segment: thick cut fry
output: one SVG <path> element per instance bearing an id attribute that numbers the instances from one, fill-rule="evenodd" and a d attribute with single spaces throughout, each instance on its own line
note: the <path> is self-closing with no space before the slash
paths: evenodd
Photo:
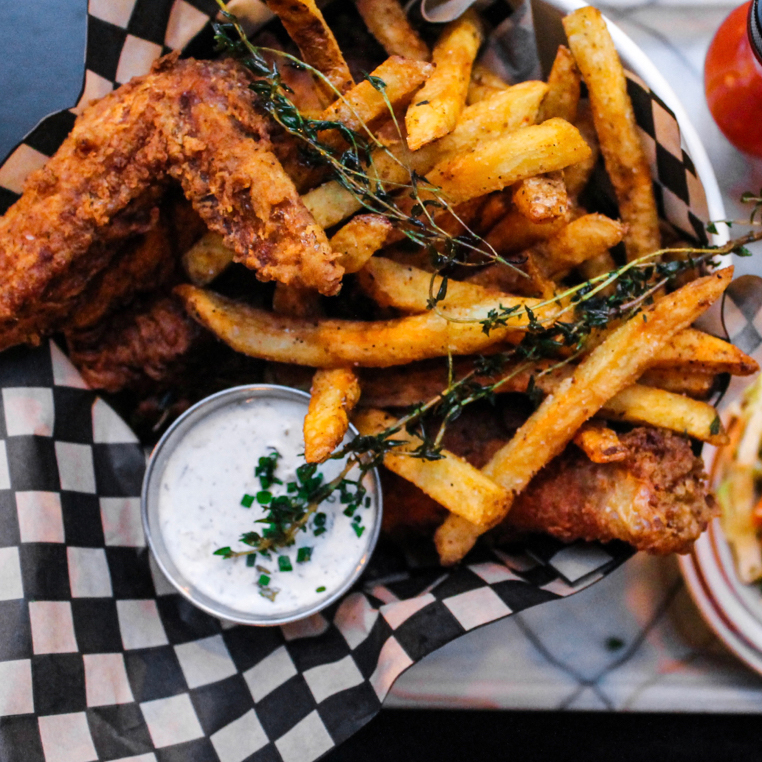
<path id="1" fill-rule="evenodd" d="M 532 223 L 523 215 L 516 210 L 511 210 L 493 227 L 485 237 L 485 241 L 499 254 L 505 255 L 521 252 L 542 241 L 546 240 L 559 231 L 569 222 L 568 217 L 560 218 L 540 223 Z"/>
<path id="2" fill-rule="evenodd" d="M 352 75 L 335 38 L 314 0 L 266 0 L 268 8 L 279 17 L 289 35 L 299 48 L 304 61 L 322 73 L 333 87 L 322 87 L 332 102 L 336 96 L 332 88 L 343 94 L 354 85 Z"/>
<path id="3" fill-rule="evenodd" d="M 340 229 L 330 240 L 331 248 L 340 254 L 338 261 L 347 273 L 354 273 L 360 271 L 373 254 L 383 246 L 392 228 L 391 222 L 384 216 L 375 214 L 357 215 Z"/>
<path id="4" fill-rule="evenodd" d="M 560 45 L 548 78 L 548 92 L 542 104 L 539 122 L 556 116 L 574 124 L 577 116 L 577 110 L 580 97 L 581 81 L 579 72 L 569 49 Z"/>
<path id="5" fill-rule="evenodd" d="M 551 119 L 540 125 L 529 126 L 481 144 L 471 153 L 440 163 L 426 176 L 430 181 L 441 188 L 450 200 L 457 203 L 498 190 L 528 177 L 561 169 L 589 156 L 590 150 L 575 127 L 560 119 Z"/>
<path id="6" fill-rule="evenodd" d="M 356 6 L 368 29 L 375 38 L 382 46 L 388 55 L 392 56 L 396 55 L 416 60 L 425 61 L 430 60 L 430 52 L 427 46 L 413 28 L 401 4 L 396 0 L 356 0 Z"/>
<path id="7" fill-rule="evenodd" d="M 403 429 L 391 435 L 394 440 L 404 440 L 405 444 L 395 448 L 384 457 L 383 464 L 388 469 L 411 482 L 424 492 L 456 515 L 462 515 L 470 521 L 479 522 L 483 515 L 490 515 L 499 510 L 509 497 L 507 492 L 466 461 L 446 450 L 442 450 L 442 460 L 429 461 L 403 454 L 415 450 L 423 441 Z M 353 417 L 353 422 L 363 435 L 377 435 L 395 424 L 396 418 L 380 410 L 366 409 Z"/>
<path id="8" fill-rule="evenodd" d="M 413 94 L 434 70 L 433 65 L 420 61 L 406 59 L 395 55 L 385 61 L 371 72 L 371 76 L 384 81 L 383 93 L 367 79 L 357 84 L 320 114 L 319 119 L 327 121 L 338 121 L 353 130 L 363 132 L 363 126 L 373 128 L 384 118 L 390 118 L 388 102 L 395 108 L 407 102 Z M 321 140 L 325 141 L 325 133 L 321 133 Z"/>
<path id="9" fill-rule="evenodd" d="M 408 145 L 414 151 L 452 131 L 465 104 L 473 63 L 481 43 L 482 36 L 480 23 L 474 11 L 470 10 L 447 26 L 434 47 L 431 59 L 437 68 L 408 108 L 405 120 Z"/>
<path id="10" fill-rule="evenodd" d="M 733 375 L 746 376 L 756 373 L 759 369 L 758 363 L 733 344 L 696 329 L 691 328 L 680 332 L 669 340 L 652 363 L 652 368 L 668 368 L 710 372 L 715 373 L 729 373 Z"/>
<path id="11" fill-rule="evenodd" d="M 476 62 L 472 68 L 472 74 L 467 96 L 467 103 L 471 105 L 490 97 L 500 91 L 509 87 L 508 83 L 489 69 L 483 64 Z"/>
<path id="12" fill-rule="evenodd" d="M 432 279 L 432 274 L 412 266 L 406 266 L 382 257 L 373 257 L 358 275 L 358 282 L 365 292 L 381 306 L 391 307 L 412 313 L 423 313 L 429 310 L 429 295 L 436 295 L 442 284 L 442 277 L 438 275 Z M 538 308 L 539 299 L 515 297 L 509 294 L 500 295 L 477 284 L 449 280 L 445 297 L 436 307 L 448 313 L 453 310 L 480 304 L 500 305 L 507 309 L 516 307 L 517 313 L 511 321 L 512 329 L 525 328 L 529 321 L 523 307 L 529 307 L 538 320 L 550 318 L 560 309 L 556 304 Z"/>
<path id="13" fill-rule="evenodd" d="M 563 449 L 581 425 L 599 411 L 609 399 L 631 385 L 648 366 L 669 337 L 688 326 L 720 296 L 732 278 L 732 267 L 712 275 L 698 279 L 660 300 L 615 330 L 579 365 L 572 377 L 562 382 L 555 393 L 547 397 L 509 443 L 499 450 L 483 470 L 489 476 L 503 486 L 514 496 L 524 489 L 534 475 Z M 486 518 L 483 526 L 464 524 L 462 518 L 450 516 L 437 531 L 435 541 L 444 564 L 459 561 L 457 554 L 472 547 L 479 535 L 501 521 L 511 507 L 508 503 L 504 513 Z"/>
<path id="14" fill-rule="evenodd" d="M 380 151 L 374 154 L 374 166 L 368 173 L 370 177 L 391 185 L 409 182 L 409 174 L 400 162 L 421 174 L 426 174 L 438 163 L 473 150 L 481 143 L 534 123 L 546 86 L 539 82 L 527 82 L 513 87 L 499 94 L 494 98 L 464 110 L 456 127 L 452 133 L 411 154 L 404 145 L 389 144 L 388 148 L 400 161 Z M 363 207 L 357 195 L 349 191 L 336 181 L 331 181 L 310 191 L 303 196 L 304 203 L 319 224 L 326 228 L 337 224 Z"/>
<path id="15" fill-rule="evenodd" d="M 569 209 L 567 194 L 562 172 L 554 172 L 549 174 L 530 177 L 516 183 L 513 192 L 513 200 L 516 210 L 532 222 L 537 223 L 565 217 Z"/>
<path id="16" fill-rule="evenodd" d="M 669 368 L 665 369 L 651 369 L 642 375 L 639 381 L 643 385 L 662 389 L 677 394 L 682 394 L 695 399 L 708 400 L 715 390 L 717 376 L 714 372 L 696 371 L 687 371 L 679 369 Z"/>
<path id="17" fill-rule="evenodd" d="M 625 244 L 629 261 L 660 249 L 658 218 L 653 191 L 650 169 L 638 134 L 631 102 L 626 89 L 626 78 L 613 42 L 600 12 L 596 9 L 588 6 L 575 11 L 562 20 L 573 55 L 588 89 L 594 120 L 607 170 L 616 194 L 622 220 L 627 226 Z"/>
<path id="18" fill-rule="evenodd" d="M 623 239 L 624 229 L 620 223 L 601 214 L 595 213 L 582 216 L 571 222 L 543 244 L 539 244 L 535 249 L 540 265 L 547 276 L 553 278 L 561 277 L 573 268 L 590 259 L 604 254 Z"/>
<path id="19" fill-rule="evenodd" d="M 490 309 L 497 308 L 499 299 L 467 307 L 453 308 L 447 316 L 463 322 L 453 322 L 433 313 L 386 321 L 368 322 L 328 319 L 315 321 L 276 315 L 188 285 L 181 285 L 174 290 L 184 302 L 189 314 L 238 352 L 263 359 L 322 368 L 355 366 L 386 367 L 436 357 L 479 353 L 491 346 L 505 340 L 522 320 L 509 318 L 507 327 L 493 330 L 486 336 L 479 321 L 485 319 Z"/>
<path id="20" fill-rule="evenodd" d="M 644 423 L 674 430 L 714 445 L 721 445 L 727 442 L 727 437 L 715 409 L 709 404 L 663 390 L 636 384 L 620 392 L 606 403 L 603 414 L 606 418 L 622 420 L 634 423 Z"/>
<path id="21" fill-rule="evenodd" d="M 182 264 L 188 277 L 194 285 L 203 286 L 208 285 L 232 263 L 234 255 L 233 251 L 224 244 L 223 237 L 216 233 L 208 232 L 182 256 Z"/>
<path id="22" fill-rule="evenodd" d="M 361 392 L 357 377 L 352 370 L 345 368 L 317 370 L 313 378 L 309 408 L 304 421 L 305 458 L 308 463 L 323 463 L 341 443 L 348 430 L 349 414 L 357 404 Z"/>
<path id="23" fill-rule="evenodd" d="M 616 432 L 600 423 L 589 422 L 580 427 L 574 437 L 573 442 L 582 449 L 590 460 L 595 463 L 606 463 L 624 460 L 628 454 L 628 448 L 622 444 Z"/>

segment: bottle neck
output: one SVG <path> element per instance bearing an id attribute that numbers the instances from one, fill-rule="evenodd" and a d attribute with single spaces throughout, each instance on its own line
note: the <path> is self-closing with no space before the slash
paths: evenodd
<path id="1" fill-rule="evenodd" d="M 750 46 L 759 64 L 762 65 L 762 3 L 758 0 L 753 0 L 749 10 L 747 26 L 748 36 Z"/>

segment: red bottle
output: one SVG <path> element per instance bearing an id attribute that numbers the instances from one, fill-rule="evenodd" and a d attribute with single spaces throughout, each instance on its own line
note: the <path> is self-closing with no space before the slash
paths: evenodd
<path id="1" fill-rule="evenodd" d="M 704 79 L 706 97 L 711 112 L 716 122 L 729 141 L 742 151 L 762 158 L 762 8 L 759 0 L 751 0 L 730 13 L 718 30 L 709 48 L 705 62 Z"/>

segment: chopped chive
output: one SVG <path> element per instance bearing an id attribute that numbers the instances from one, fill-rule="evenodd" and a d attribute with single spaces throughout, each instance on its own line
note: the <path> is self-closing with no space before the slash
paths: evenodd
<path id="1" fill-rule="evenodd" d="M 353 522 L 357 523 L 361 522 L 362 518 L 360 515 L 355 515 L 353 518 Z"/>
<path id="2" fill-rule="evenodd" d="M 252 553 L 246 556 L 246 566 L 249 567 L 254 567 L 256 563 L 256 554 Z"/>
<path id="3" fill-rule="evenodd" d="M 258 582 L 256 583 L 261 587 L 266 587 L 269 585 L 270 581 L 270 577 L 264 574 L 262 574 L 259 578 Z"/>
<path id="4" fill-rule="evenodd" d="M 320 593 L 325 592 L 326 588 L 325 586 L 321 586 L 317 588 L 316 587 L 316 592 Z"/>
<path id="5" fill-rule="evenodd" d="M 326 532 L 326 528 L 324 527 L 319 527 L 315 529 L 313 533 L 316 537 L 321 535 Z"/>
<path id="6" fill-rule="evenodd" d="M 293 567 L 289 558 L 283 554 L 278 557 L 278 564 L 280 572 L 286 572 L 293 571 Z"/>
<path id="7" fill-rule="evenodd" d="M 311 558 L 313 548 L 308 546 L 303 546 L 298 549 L 296 559 L 298 563 L 303 563 L 308 562 Z"/>
<path id="8" fill-rule="evenodd" d="M 257 502 L 263 505 L 270 503 L 272 501 L 273 497 L 272 493 L 266 490 L 260 490 L 256 496 Z"/>
<path id="9" fill-rule="evenodd" d="M 317 512 L 314 517 L 314 522 L 315 526 L 320 527 L 324 526 L 326 521 L 326 514 L 322 512 Z"/>
<path id="10" fill-rule="evenodd" d="M 358 538 L 362 536 L 363 532 L 365 531 L 365 527 L 355 523 L 351 524 L 351 525 L 356 534 Z"/>
<path id="11" fill-rule="evenodd" d="M 255 499 L 252 495 L 248 494 L 244 494 L 241 500 L 241 505 L 246 508 L 250 508 L 253 504 Z"/>

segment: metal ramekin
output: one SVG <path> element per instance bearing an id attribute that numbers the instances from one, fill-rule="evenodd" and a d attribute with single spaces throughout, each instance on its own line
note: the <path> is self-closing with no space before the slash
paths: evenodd
<path id="1" fill-rule="evenodd" d="M 221 408 L 255 398 L 263 397 L 301 402 L 307 410 L 310 397 L 307 393 L 279 385 L 259 384 L 232 388 L 212 395 L 197 403 L 177 419 L 164 434 L 151 454 L 145 475 L 141 495 L 141 511 L 144 530 L 151 550 L 159 567 L 178 592 L 200 609 L 213 616 L 242 624 L 266 626 L 283 624 L 308 617 L 327 607 L 343 596 L 361 575 L 375 547 L 381 527 L 382 501 L 380 480 L 377 470 L 372 471 L 368 492 L 377 507 L 374 523 L 368 528 L 365 552 L 353 572 L 335 592 L 315 605 L 298 609 L 292 613 L 264 616 L 241 611 L 221 603 L 197 589 L 178 571 L 165 546 L 158 521 L 158 491 L 165 466 L 170 455 L 189 430 L 202 419 Z M 350 423 L 350 430 L 356 435 L 357 431 Z"/>

